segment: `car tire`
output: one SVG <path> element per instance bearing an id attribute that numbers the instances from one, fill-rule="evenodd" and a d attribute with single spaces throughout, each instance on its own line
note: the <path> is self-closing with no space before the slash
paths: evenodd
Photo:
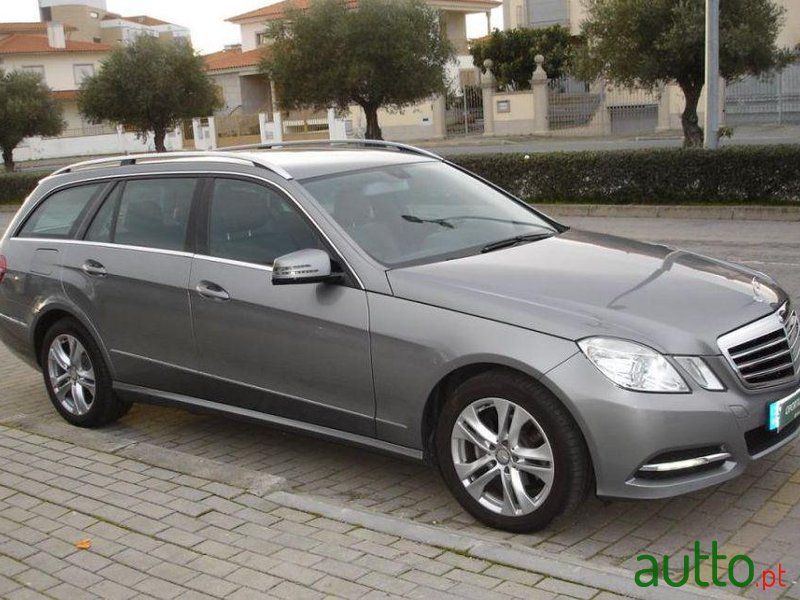
<path id="1" fill-rule="evenodd" d="M 479 521 L 491 527 L 517 533 L 533 532 L 544 528 L 556 517 L 577 507 L 588 494 L 592 480 L 589 456 L 583 437 L 569 412 L 543 385 L 519 373 L 503 369 L 495 369 L 477 375 L 460 384 L 446 401 L 437 424 L 435 443 L 439 468 L 447 485 L 462 507 Z M 500 421 L 505 423 L 501 432 Z"/>
<path id="2" fill-rule="evenodd" d="M 125 415 L 131 408 L 131 403 L 120 400 L 112 389 L 112 380 L 105 361 L 95 340 L 78 321 L 72 318 L 64 318 L 53 325 L 45 334 L 41 349 L 40 361 L 47 391 L 51 401 L 61 416 L 71 424 L 82 427 L 98 427 L 115 421 Z"/>

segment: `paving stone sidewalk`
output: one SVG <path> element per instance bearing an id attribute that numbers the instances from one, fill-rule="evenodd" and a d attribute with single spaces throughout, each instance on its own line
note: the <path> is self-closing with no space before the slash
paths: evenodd
<path id="1" fill-rule="evenodd" d="M 0 597 L 10 600 L 41 598 L 76 600 L 86 598 L 234 599 L 265 598 L 470 598 L 490 600 L 503 598 L 536 599 L 572 598 L 610 600 L 621 596 L 492 563 L 278 505 L 242 489 L 21 431 L 0 426 Z M 88 550 L 75 547 L 82 539 L 92 542 Z"/>

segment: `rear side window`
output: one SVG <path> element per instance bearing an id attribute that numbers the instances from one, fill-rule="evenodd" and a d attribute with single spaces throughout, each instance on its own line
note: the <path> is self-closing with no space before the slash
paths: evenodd
<path id="1" fill-rule="evenodd" d="M 184 250 L 192 201 L 198 180 L 194 178 L 160 178 L 149 180 L 131 180 L 123 183 L 104 203 L 96 215 L 85 237 L 89 241 L 103 242 L 170 250 Z"/>
<path id="2" fill-rule="evenodd" d="M 231 179 L 217 179 L 214 184 L 209 217 L 209 252 L 211 256 L 256 264 L 271 265 L 277 257 L 302 249 L 323 247 L 315 231 L 296 211 L 284 196 L 272 188 L 253 182 Z"/>
<path id="3" fill-rule="evenodd" d="M 73 236 L 90 202 L 100 189 L 102 184 L 89 185 L 73 187 L 56 192 L 40 203 L 27 220 L 18 234 L 19 237 L 69 238 Z"/>

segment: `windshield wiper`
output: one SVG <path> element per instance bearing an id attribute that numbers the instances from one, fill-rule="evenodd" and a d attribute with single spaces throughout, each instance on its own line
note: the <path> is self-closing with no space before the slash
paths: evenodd
<path id="1" fill-rule="evenodd" d="M 431 223 L 440 225 L 444 227 L 451 228 L 456 227 L 449 221 L 460 220 L 482 220 L 517 225 L 521 225 L 535 227 L 546 230 L 550 232 L 554 231 L 550 227 L 537 223 L 507 219 L 493 217 L 473 215 L 453 216 L 438 218 L 422 218 L 415 215 L 401 215 L 404 220 L 415 223 Z"/>
<path id="2" fill-rule="evenodd" d="M 485 253 L 513 246 L 518 244 L 537 241 L 553 237 L 555 233 L 537 233 L 533 234 L 528 234 L 520 235 L 488 244 L 482 248 L 481 253 Z"/>

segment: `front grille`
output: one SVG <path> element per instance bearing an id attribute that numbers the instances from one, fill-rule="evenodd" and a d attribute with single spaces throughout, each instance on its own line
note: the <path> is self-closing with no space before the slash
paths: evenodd
<path id="1" fill-rule="evenodd" d="M 745 386 L 752 388 L 758 388 L 776 385 L 795 379 L 800 373 L 800 323 L 796 312 L 787 304 L 775 313 L 719 338 L 718 342 L 721 350 Z"/>

